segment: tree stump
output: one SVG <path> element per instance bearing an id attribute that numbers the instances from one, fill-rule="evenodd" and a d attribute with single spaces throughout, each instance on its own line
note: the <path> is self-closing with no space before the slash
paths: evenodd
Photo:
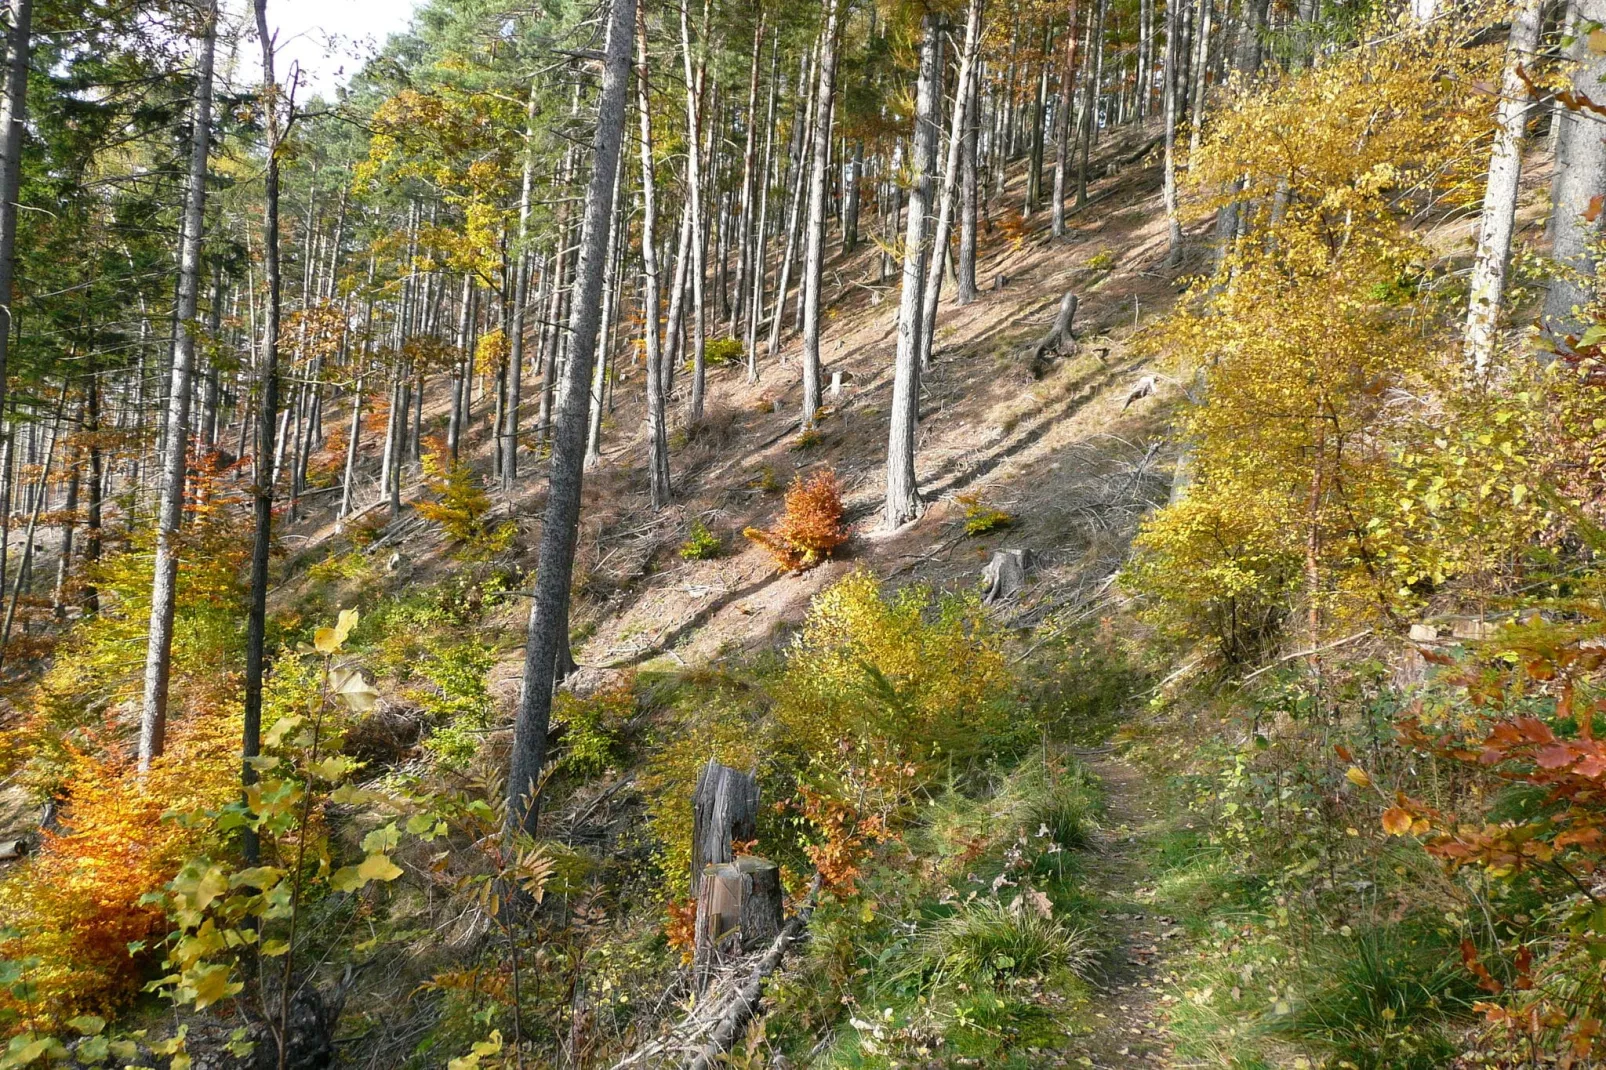
<path id="1" fill-rule="evenodd" d="M 1066 292 L 1062 298 L 1057 316 L 1052 327 L 1032 348 L 1032 367 L 1034 376 L 1040 376 L 1047 365 L 1047 361 L 1051 356 L 1074 354 L 1077 348 L 1077 338 L 1073 324 L 1080 298 L 1073 292 Z"/>
<path id="2" fill-rule="evenodd" d="M 987 586 L 983 598 L 984 604 L 991 604 L 1011 598 L 1024 587 L 1027 572 L 1032 566 L 1032 555 L 1029 549 L 996 550 L 982 573 L 982 581 Z"/>
<path id="3" fill-rule="evenodd" d="M 747 951 L 774 941 L 782 928 L 782 896 L 779 867 L 770 861 L 752 856 L 738 856 L 734 861 L 708 865 L 703 872 L 698 893 L 694 932 L 694 960 L 699 988 L 704 986 L 711 969 L 725 950 Z"/>
<path id="4" fill-rule="evenodd" d="M 710 864 L 732 862 L 732 841 L 755 839 L 759 792 L 755 778 L 710 759 L 699 777 L 693 797 L 693 835 L 691 849 L 691 894 L 698 895 L 705 870 Z"/>

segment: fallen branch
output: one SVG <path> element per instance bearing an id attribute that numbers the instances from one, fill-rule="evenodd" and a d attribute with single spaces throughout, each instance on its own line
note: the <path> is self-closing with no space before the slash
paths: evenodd
<path id="1" fill-rule="evenodd" d="M 1240 686 L 1273 669 L 1290 661 L 1335 649 L 1343 646 L 1372 634 L 1373 629 L 1369 628 L 1328 644 L 1288 654 L 1249 674 L 1239 681 Z"/>

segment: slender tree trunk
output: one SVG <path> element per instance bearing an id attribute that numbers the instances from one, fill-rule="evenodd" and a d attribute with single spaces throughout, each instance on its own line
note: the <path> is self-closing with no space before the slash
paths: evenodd
<path id="1" fill-rule="evenodd" d="M 1178 211 L 1176 161 L 1178 62 L 1180 50 L 1177 38 L 1180 20 L 1177 9 L 1177 0 L 1165 0 L 1165 27 L 1166 37 L 1163 78 L 1164 140 L 1164 155 L 1162 197 L 1168 228 L 1168 247 L 1167 264 L 1173 267 L 1181 256 L 1182 234 Z"/>
<path id="2" fill-rule="evenodd" d="M 282 301 L 279 222 L 279 148 L 293 115 L 280 116 L 280 90 L 275 77 L 273 40 L 266 23 L 266 0 L 254 0 L 255 18 L 262 55 L 268 130 L 264 191 L 263 269 L 267 294 L 263 312 L 262 357 L 259 370 L 260 398 L 253 484 L 253 537 L 249 590 L 242 741 L 242 784 L 248 789 L 258 777 L 252 760 L 260 754 L 262 699 L 265 663 L 266 611 L 272 531 L 273 486 L 270 459 L 274 454 L 279 390 L 278 350 Z M 243 834 L 244 853 L 248 862 L 255 863 L 260 855 L 257 834 L 248 827 Z"/>
<path id="3" fill-rule="evenodd" d="M 1580 332 L 1585 325 L 1579 311 L 1594 300 L 1598 284 L 1595 278 L 1603 212 L 1591 202 L 1606 191 L 1606 142 L 1599 119 L 1586 111 L 1565 109 L 1558 104 L 1555 172 L 1552 182 L 1553 215 L 1550 223 L 1557 270 L 1548 283 L 1543 312 L 1545 328 L 1559 337 Z M 1606 53 L 1591 48 L 1587 34 L 1577 34 L 1568 50 L 1568 59 L 1576 64 L 1572 76 L 1572 91 L 1599 104 L 1606 100 Z M 1576 22 L 1594 26 L 1606 25 L 1606 0 L 1573 0 Z"/>
<path id="4" fill-rule="evenodd" d="M 946 156 L 937 206 L 937 214 L 929 264 L 922 296 L 922 325 L 920 333 L 920 362 L 923 368 L 930 368 L 933 350 L 938 307 L 952 229 L 954 202 L 965 133 L 969 123 L 969 110 L 981 32 L 982 0 L 968 0 L 965 35 L 954 99 Z"/>
<path id="5" fill-rule="evenodd" d="M 1190 160 L 1197 154 L 1202 136 L 1211 53 L 1211 42 L 1213 7 L 1213 0 L 1199 0 L 1195 17 L 1196 29 L 1195 47 L 1196 51 L 1192 68 L 1192 88 L 1190 94 L 1190 103 L 1192 122 L 1190 129 Z"/>
<path id="6" fill-rule="evenodd" d="M 665 508 L 670 502 L 671 492 L 664 390 L 663 351 L 659 333 L 660 312 L 659 271 L 656 237 L 658 218 L 655 167 L 649 95 L 649 60 L 645 11 L 640 9 L 637 16 L 637 99 L 640 133 L 639 143 L 643 208 L 642 239 L 642 276 L 645 355 L 648 482 L 652 505 L 655 510 Z"/>
<path id="7" fill-rule="evenodd" d="M 923 18 L 923 34 L 917 90 L 913 161 L 916 178 L 911 187 L 905 232 L 904 261 L 897 330 L 897 348 L 890 419 L 883 528 L 891 531 L 916 518 L 921 510 L 914 464 L 921 371 L 922 294 L 927 256 L 927 218 L 931 197 L 932 160 L 935 156 L 938 133 L 936 127 L 937 98 L 941 91 L 941 72 L 938 60 L 940 31 L 937 15 L 928 11 Z"/>
<path id="8" fill-rule="evenodd" d="M 100 561 L 102 545 L 103 480 L 104 476 L 103 455 L 99 437 L 101 429 L 101 388 L 93 351 L 87 354 L 85 396 L 85 431 L 88 438 L 88 463 L 83 558 L 87 567 Z M 99 609 L 98 588 L 88 581 L 83 588 L 83 605 L 85 613 L 96 613 Z M 0 499 L 0 510 L 8 510 L 9 502 Z M 3 589 L 3 567 L 0 567 L 0 589 Z"/>
<path id="9" fill-rule="evenodd" d="M 508 397 L 501 435 L 501 476 L 503 493 L 511 494 L 516 484 L 518 432 L 525 344 L 526 315 L 529 298 L 530 259 L 527 246 L 534 174 L 534 144 L 537 103 L 536 84 L 532 82 L 526 109 L 526 140 L 519 207 L 518 248 L 515 260 L 514 300 L 511 335 L 509 340 Z"/>
<path id="10" fill-rule="evenodd" d="M 682 3 L 679 10 L 684 67 L 687 89 L 687 189 L 690 215 L 692 222 L 690 271 L 691 275 L 693 375 L 687 414 L 689 421 L 694 426 L 701 421 L 703 413 L 706 369 L 705 362 L 706 325 L 705 293 L 707 221 L 703 202 L 701 93 L 706 69 L 706 55 L 694 59 L 687 10 L 690 4 Z"/>
<path id="11" fill-rule="evenodd" d="M 743 175 L 740 205 L 740 228 L 738 238 L 738 266 L 736 284 L 736 300 L 732 318 L 732 336 L 736 334 L 736 323 L 742 319 L 751 286 L 750 275 L 753 269 L 752 247 L 754 206 L 758 183 L 763 180 L 757 166 L 759 69 L 761 65 L 763 36 L 766 28 L 764 10 L 760 8 L 754 31 L 748 102 L 745 117 L 746 132 L 743 155 Z M 774 91 L 774 71 L 771 73 L 771 98 Z"/>
<path id="12" fill-rule="evenodd" d="M 765 136 L 759 185 L 759 209 L 750 270 L 745 347 L 747 352 L 748 383 L 759 382 L 759 366 L 757 358 L 758 332 L 763 313 L 767 264 L 767 245 L 775 127 L 778 90 L 780 42 L 777 38 L 773 48 Z"/>
<path id="13" fill-rule="evenodd" d="M 1532 64 L 1539 44 L 1543 5 L 1542 0 L 1522 0 L 1515 9 L 1506 54 L 1506 63 L 1497 113 L 1497 128 L 1491 155 L 1471 284 L 1465 334 L 1466 352 L 1475 377 L 1482 379 L 1494 354 L 1518 196 L 1525 123 L 1533 100 L 1523 73 Z"/>
<path id="14" fill-rule="evenodd" d="M 74 545 L 74 534 L 80 487 L 80 462 L 75 458 L 68 473 L 68 482 L 62 516 L 61 535 L 58 557 L 58 565 L 53 598 L 53 611 L 56 618 L 62 621 L 66 616 L 66 593 L 71 574 Z"/>
<path id="15" fill-rule="evenodd" d="M 179 254 L 179 278 L 176 308 L 178 328 L 175 332 L 156 544 L 149 636 L 146 657 L 138 759 L 142 772 L 163 752 L 168 702 L 170 660 L 179 558 L 177 541 L 184 503 L 185 471 L 189 440 L 190 378 L 194 367 L 195 343 L 194 321 L 197 313 L 212 105 L 213 64 L 217 31 L 217 12 L 214 0 L 201 9 L 202 27 L 192 122 L 189 168 Z"/>
<path id="16" fill-rule="evenodd" d="M 863 138 L 854 140 L 854 150 L 849 162 L 845 184 L 842 231 L 842 249 L 844 256 L 856 251 L 859 236 L 860 194 L 864 156 Z"/>
<path id="17" fill-rule="evenodd" d="M 826 0 L 825 17 L 821 32 L 818 88 L 816 98 L 802 285 L 803 338 L 802 401 L 802 423 L 805 428 L 814 427 L 821 402 L 820 328 L 825 237 L 825 221 L 831 136 L 842 5 L 845 0 Z"/>
<path id="18" fill-rule="evenodd" d="M 973 75 L 963 142 L 960 199 L 960 231 L 956 269 L 956 304 L 963 307 L 976 299 L 977 217 L 979 188 L 980 78 Z"/>
<path id="19" fill-rule="evenodd" d="M 33 0 L 7 0 L 6 71 L 4 100 L 0 102 L 0 413 L 5 411 L 8 376 L 9 347 L 14 325 L 12 314 L 15 272 L 15 247 L 19 205 L 23 144 L 27 107 L 27 87 L 31 53 L 31 23 Z"/>
<path id="20" fill-rule="evenodd" d="M 568 607 L 582 486 L 587 391 L 597 334 L 604 263 L 612 219 L 609 203 L 619 164 L 636 0 L 613 0 L 609 17 L 597 124 L 591 152 L 594 166 L 586 193 L 576 278 L 578 292 L 572 306 L 570 355 L 564 370 L 561 405 L 557 415 L 550 468 L 550 488 L 542 532 L 527 644 L 523 685 L 516 722 L 508 782 L 507 828 L 534 835 L 539 812 L 536 794 L 545 760 L 557 656 L 567 648 Z"/>
<path id="21" fill-rule="evenodd" d="M 1042 59 L 1039 63 L 1033 107 L 1033 116 L 1028 158 L 1028 169 L 1025 200 L 1023 214 L 1029 216 L 1039 210 L 1042 200 L 1042 179 L 1045 151 L 1047 90 L 1049 77 L 1053 30 L 1051 25 L 1044 25 L 1043 36 Z"/>
<path id="22" fill-rule="evenodd" d="M 1077 34 L 1078 4 L 1072 3 L 1065 38 L 1065 56 L 1061 71 L 1060 106 L 1056 117 L 1055 160 L 1051 214 L 1051 233 L 1055 238 L 1063 237 L 1066 231 L 1065 218 L 1065 205 L 1072 124 L 1073 103 L 1076 98 Z"/>
<path id="23" fill-rule="evenodd" d="M 616 278 L 616 266 L 622 240 L 628 237 L 620 209 L 620 202 L 624 181 L 624 169 L 621 165 L 616 172 L 610 204 L 610 223 L 603 284 L 603 305 L 600 321 L 600 338 L 592 380 L 585 455 L 582 466 L 595 469 L 601 462 L 600 444 L 610 357 L 611 325 L 614 311 L 614 294 Z"/>

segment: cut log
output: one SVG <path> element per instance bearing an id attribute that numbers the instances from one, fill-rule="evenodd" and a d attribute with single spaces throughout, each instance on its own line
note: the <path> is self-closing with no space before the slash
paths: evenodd
<path id="1" fill-rule="evenodd" d="M 1007 549 L 995 551 L 983 572 L 982 579 L 987 588 L 982 599 L 986 605 L 1010 599 L 1024 587 L 1027 573 L 1032 566 L 1032 552 L 1028 549 Z"/>
<path id="2" fill-rule="evenodd" d="M 699 894 L 703 874 L 709 865 L 733 861 L 732 841 L 755 839 L 760 790 L 754 777 L 723 765 L 711 758 L 699 777 L 693 797 L 693 834 L 691 854 L 690 893 Z"/>
<path id="3" fill-rule="evenodd" d="M 28 842 L 23 839 L 13 839 L 0 842 L 0 862 L 16 861 L 28 853 Z"/>

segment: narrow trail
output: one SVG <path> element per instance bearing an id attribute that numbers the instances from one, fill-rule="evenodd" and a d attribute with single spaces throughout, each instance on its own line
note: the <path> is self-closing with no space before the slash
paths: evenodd
<path id="1" fill-rule="evenodd" d="M 1155 841 L 1166 831 L 1167 819 L 1144 772 L 1104 748 L 1083 754 L 1084 764 L 1100 778 L 1105 798 L 1104 818 L 1086 865 L 1085 880 L 1088 893 L 1095 899 L 1110 949 L 1100 968 L 1091 1004 L 1093 1030 L 1073 1046 L 1077 1063 L 1105 1070 L 1172 1066 L 1172 1045 L 1165 1019 L 1164 995 L 1174 958 L 1182 952 L 1184 931 L 1173 919 L 1156 912 L 1152 869 Z"/>

